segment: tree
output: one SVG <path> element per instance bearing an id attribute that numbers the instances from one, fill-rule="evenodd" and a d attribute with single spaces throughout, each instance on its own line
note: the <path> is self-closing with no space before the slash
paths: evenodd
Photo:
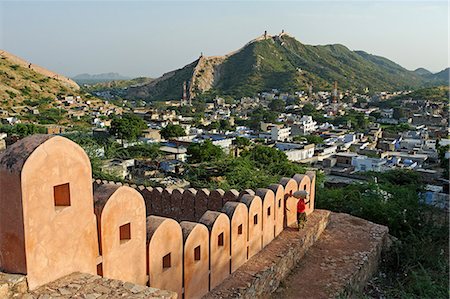
<path id="1" fill-rule="evenodd" d="M 309 115 L 313 114 L 316 110 L 314 106 L 310 103 L 306 103 L 303 107 L 302 110 L 302 114 L 305 115 Z"/>
<path id="2" fill-rule="evenodd" d="M 249 139 L 244 137 L 237 136 L 233 142 L 237 147 L 241 149 L 247 147 L 245 146 L 249 146 L 251 143 Z"/>
<path id="3" fill-rule="evenodd" d="M 9 135 L 16 135 L 20 137 L 18 138 L 23 138 L 30 135 L 37 134 L 42 134 L 46 133 L 46 131 L 44 127 L 29 123 L 24 124 L 20 123 L 12 126 L 10 125 L 1 125 L 0 123 L 0 132 L 4 132 L 8 134 Z"/>
<path id="4" fill-rule="evenodd" d="M 399 120 L 397 119 L 403 118 L 405 114 L 404 113 L 404 109 L 399 107 L 395 107 L 393 110 L 393 118 Z"/>
<path id="5" fill-rule="evenodd" d="M 193 143 L 188 147 L 187 152 L 189 159 L 188 159 L 190 163 L 194 163 L 207 162 L 216 161 L 224 157 L 224 153 L 220 147 L 214 145 L 211 140 L 206 140 L 202 143 Z"/>
<path id="6" fill-rule="evenodd" d="M 166 139 L 178 137 L 183 136 L 187 135 L 186 134 L 185 130 L 179 125 L 168 124 L 167 126 L 160 131 L 161 136 Z"/>
<path id="7" fill-rule="evenodd" d="M 110 134 L 117 136 L 119 139 L 131 141 L 135 140 L 142 135 L 142 131 L 147 128 L 145 121 L 139 117 L 133 114 L 126 114 L 119 118 L 113 118 L 111 123 Z"/>
<path id="8" fill-rule="evenodd" d="M 160 157 L 161 156 L 161 152 L 159 149 L 159 145 L 157 144 L 140 144 L 138 145 L 125 148 L 121 148 L 117 151 L 116 156 L 123 159 L 138 158 L 150 159 L 154 160 Z"/>
<path id="9" fill-rule="evenodd" d="M 275 99 L 270 102 L 269 107 L 272 111 L 283 112 L 285 109 L 285 102 L 281 99 Z"/>
<path id="10" fill-rule="evenodd" d="M 228 131 L 232 129 L 232 127 L 229 121 L 230 120 L 225 119 L 221 119 L 219 122 L 219 129 L 222 131 Z"/>
<path id="11" fill-rule="evenodd" d="M 323 138 L 317 135 L 307 135 L 305 136 L 296 136 L 294 137 L 294 141 L 302 141 L 304 140 L 308 142 L 308 143 L 312 143 L 317 145 L 318 144 L 323 144 L 324 142 Z"/>

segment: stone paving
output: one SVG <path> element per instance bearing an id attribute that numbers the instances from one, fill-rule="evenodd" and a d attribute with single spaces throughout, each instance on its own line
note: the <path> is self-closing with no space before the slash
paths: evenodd
<path id="1" fill-rule="evenodd" d="M 148 298 L 171 299 L 177 299 L 177 294 L 173 292 L 162 290 L 121 281 L 103 278 L 99 276 L 80 273 L 74 273 L 37 289 L 31 292 L 27 292 L 25 276 L 20 275 L 2 274 L 0 276 L 0 298 L 46 299 L 59 298 L 63 299 L 70 298 L 93 299 L 120 298 Z M 6 283 L 8 279 L 12 282 L 9 284 Z M 25 286 L 22 282 L 25 281 Z"/>

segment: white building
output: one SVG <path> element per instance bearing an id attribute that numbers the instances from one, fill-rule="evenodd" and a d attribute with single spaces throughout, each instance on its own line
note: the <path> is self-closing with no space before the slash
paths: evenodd
<path id="1" fill-rule="evenodd" d="M 317 122 L 313 120 L 314 119 L 310 116 L 305 115 L 296 123 L 292 126 L 292 135 L 309 135 L 317 130 L 318 126 L 317 127 Z"/>
<path id="2" fill-rule="evenodd" d="M 288 160 L 293 161 L 301 161 L 303 160 L 312 158 L 314 156 L 315 146 L 314 144 L 302 145 L 303 144 L 277 142 L 275 146 L 276 146 L 276 148 L 284 152 L 287 156 Z"/>
<path id="3" fill-rule="evenodd" d="M 274 126 L 270 128 L 271 140 L 274 141 L 289 141 L 290 139 L 291 133 L 291 129 L 290 127 L 282 128 L 277 127 L 279 126 Z"/>
<path id="4" fill-rule="evenodd" d="M 384 165 L 388 162 L 384 159 L 374 158 L 370 158 L 366 156 L 353 156 L 351 162 L 353 167 L 354 166 L 355 167 L 355 171 L 362 171 L 360 172 L 369 171 L 374 171 L 378 172 L 382 171 Z"/>

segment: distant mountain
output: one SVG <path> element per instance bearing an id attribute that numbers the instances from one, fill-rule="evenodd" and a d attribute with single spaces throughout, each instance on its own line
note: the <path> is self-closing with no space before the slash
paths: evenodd
<path id="1" fill-rule="evenodd" d="M 440 85 L 438 84 L 445 85 L 449 85 L 449 82 L 450 68 L 447 68 L 439 72 L 435 73 L 433 73 L 425 69 L 421 68 L 414 70 L 414 72 L 420 76 L 426 81 L 427 81 L 428 85 Z"/>
<path id="2" fill-rule="evenodd" d="M 79 84 L 93 84 L 101 82 L 106 82 L 118 80 L 128 80 L 132 78 L 125 76 L 112 72 L 108 73 L 96 74 L 88 74 L 86 73 L 77 75 L 71 78 Z"/>
<path id="3" fill-rule="evenodd" d="M 447 68 L 437 73 L 431 75 L 431 80 L 436 81 L 443 81 L 447 83 L 447 85 L 449 84 L 450 70 L 450 68 Z"/>
<path id="4" fill-rule="evenodd" d="M 443 80 L 426 78 L 395 63 L 385 58 L 367 53 L 363 51 L 352 51 L 342 45 L 337 44 L 333 45 L 317 46 L 306 45 L 284 33 L 276 36 L 261 36 L 251 41 L 240 49 L 224 56 L 207 57 L 203 56 L 182 68 L 169 72 L 147 84 L 127 88 L 124 94 L 125 97 L 143 99 L 149 101 L 173 99 L 178 99 L 182 97 L 183 85 L 186 81 L 190 96 L 194 98 L 205 94 L 213 95 L 252 96 L 259 92 L 274 89 L 289 91 L 306 90 L 309 84 L 313 85 L 313 90 L 330 90 L 336 80 L 339 89 L 361 90 L 368 88 L 372 91 L 377 91 L 405 89 L 413 89 L 432 84 L 443 84 Z"/>
<path id="5" fill-rule="evenodd" d="M 73 93 L 81 89 L 75 82 L 70 79 L 39 66 L 31 63 L 8 52 L 0 50 L 0 98 L 3 101 L 0 107 L 4 109 L 13 106 L 21 105 L 24 100 L 38 100 L 46 98 L 51 100 L 59 94 L 66 94 Z"/>
<path id="6" fill-rule="evenodd" d="M 424 68 L 419 68 L 415 70 L 414 69 L 414 73 L 420 76 L 424 76 L 433 75 L 431 74 L 433 73 L 428 70 Z"/>

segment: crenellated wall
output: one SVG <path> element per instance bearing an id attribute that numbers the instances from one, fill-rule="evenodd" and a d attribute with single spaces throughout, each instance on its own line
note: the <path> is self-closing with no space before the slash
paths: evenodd
<path id="1" fill-rule="evenodd" d="M 35 288 L 73 272 L 96 273 L 107 278 L 113 278 L 177 292 L 180 298 L 198 298 L 214 288 L 279 235 L 284 227 L 296 227 L 296 208 L 297 200 L 293 195 L 298 189 L 308 191 L 307 214 L 314 210 L 315 172 L 309 172 L 289 178 L 282 178 L 280 183 L 256 190 L 230 191 L 199 189 L 162 189 L 97 180 L 92 181 L 89 160 L 81 147 L 65 138 L 56 136 L 34 135 L 17 142 L 0 155 L 0 271 L 27 274 L 30 288 Z"/>

